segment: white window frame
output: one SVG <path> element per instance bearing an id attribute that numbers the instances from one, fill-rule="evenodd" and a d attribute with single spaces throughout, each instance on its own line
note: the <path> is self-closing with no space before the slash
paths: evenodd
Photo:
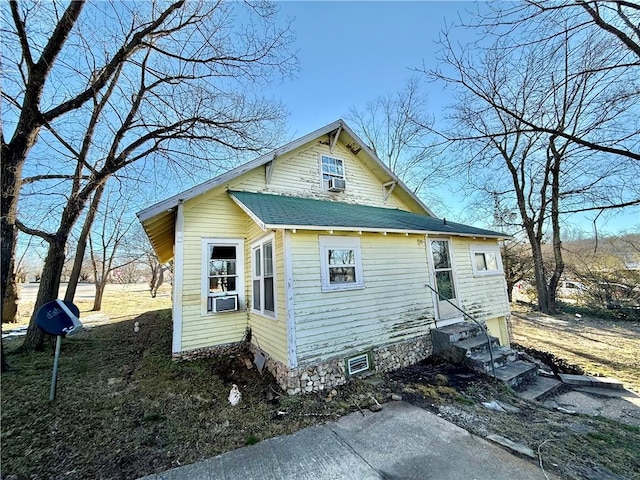
<path id="1" fill-rule="evenodd" d="M 324 179 L 325 172 L 323 170 L 323 164 L 322 159 L 324 157 L 340 161 L 342 164 L 342 176 L 330 173 L 325 173 L 330 177 L 344 180 L 346 186 L 346 175 L 345 160 L 337 156 L 330 154 L 324 154 L 320 153 L 318 156 L 319 167 L 320 177 L 320 186 L 323 191 L 328 191 L 328 180 Z"/>
<path id="2" fill-rule="evenodd" d="M 474 276 L 488 276 L 503 275 L 504 273 L 500 250 L 499 246 L 477 245 L 470 245 L 470 254 L 473 271 Z M 495 254 L 497 268 L 489 270 L 488 269 L 484 270 L 479 269 L 477 264 L 476 257 L 477 254 L 485 254 L 485 265 L 486 263 L 486 254 Z"/>
<path id="3" fill-rule="evenodd" d="M 244 274 L 244 240 L 239 238 L 206 237 L 201 239 L 201 262 L 202 266 L 201 275 L 201 316 L 216 315 L 221 315 L 244 310 L 245 301 L 244 296 L 245 289 L 244 284 L 245 279 Z M 232 246 L 236 248 L 236 287 L 235 291 L 216 293 L 211 294 L 209 291 L 209 245 L 222 246 Z M 233 310 L 221 312 L 208 311 L 208 301 L 209 297 L 224 297 L 233 295 L 237 297 L 237 310 Z"/>
<path id="4" fill-rule="evenodd" d="M 270 233 L 251 244 L 251 292 L 250 299 L 251 311 L 266 317 L 277 319 L 277 308 L 278 298 L 277 294 L 278 290 L 277 284 L 276 259 L 276 245 L 274 233 Z M 271 241 L 272 249 L 272 270 L 273 286 L 274 308 L 273 312 L 265 309 L 264 280 L 264 246 Z M 254 281 L 258 281 L 260 285 L 260 309 L 254 308 Z M 260 274 L 256 276 L 255 252 L 260 249 Z"/>
<path id="5" fill-rule="evenodd" d="M 365 288 L 362 261 L 361 244 L 360 237 L 334 236 L 319 236 L 319 243 L 322 291 L 325 292 L 362 289 Z M 354 250 L 356 282 L 346 283 L 330 283 L 329 267 L 329 250 Z"/>

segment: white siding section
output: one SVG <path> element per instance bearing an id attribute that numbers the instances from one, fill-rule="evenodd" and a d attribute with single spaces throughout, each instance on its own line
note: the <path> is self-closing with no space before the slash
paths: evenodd
<path id="1" fill-rule="evenodd" d="M 474 276 L 471 256 L 470 245 L 479 245 L 496 246 L 498 241 L 459 238 L 453 237 L 452 243 L 453 256 L 456 276 L 458 284 L 458 292 L 460 300 L 460 307 L 467 313 L 478 320 L 485 321 L 492 318 L 505 316 L 509 314 L 509 307 L 506 292 L 506 287 L 504 275 L 486 275 Z"/>
<path id="2" fill-rule="evenodd" d="M 428 281 L 428 269 L 424 237 L 415 235 L 397 235 L 365 234 L 361 236 L 362 260 L 366 288 L 361 290 L 322 292 L 321 283 L 318 236 L 327 232 L 299 232 L 291 235 L 292 250 L 295 322 L 298 361 L 303 364 L 357 352 L 376 346 L 400 341 L 427 334 L 433 323 L 433 311 L 432 298 L 425 285 Z"/>

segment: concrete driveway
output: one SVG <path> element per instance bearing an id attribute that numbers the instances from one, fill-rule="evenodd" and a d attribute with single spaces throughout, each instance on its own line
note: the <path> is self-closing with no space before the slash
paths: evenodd
<path id="1" fill-rule="evenodd" d="M 422 480 L 434 479 L 441 480 L 545 480 L 545 475 L 538 465 L 515 456 L 497 446 L 479 438 L 427 411 L 404 402 L 386 403 L 381 412 L 354 413 L 326 425 L 310 427 L 288 436 L 274 438 L 194 464 L 147 476 L 144 480 L 234 479 L 249 480 L 290 479 L 303 480 L 353 480 L 409 479 Z M 548 479 L 558 479 L 547 472 Z"/>

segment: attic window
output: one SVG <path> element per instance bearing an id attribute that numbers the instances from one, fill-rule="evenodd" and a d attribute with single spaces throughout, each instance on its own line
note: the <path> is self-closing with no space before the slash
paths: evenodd
<path id="1" fill-rule="evenodd" d="M 322 187 L 324 191 L 340 191 L 345 189 L 346 184 L 344 170 L 344 164 L 342 159 L 329 156 L 321 155 L 320 160 L 321 165 Z"/>

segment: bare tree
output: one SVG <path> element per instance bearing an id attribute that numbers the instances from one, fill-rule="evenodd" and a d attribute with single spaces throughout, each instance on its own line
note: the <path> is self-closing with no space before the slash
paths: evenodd
<path id="1" fill-rule="evenodd" d="M 71 231 L 93 193 L 116 173 L 137 177 L 163 164 L 175 173 L 197 168 L 202 163 L 221 157 L 220 150 L 257 151 L 274 143 L 282 115 L 282 108 L 259 98 L 252 100 L 252 85 L 268 80 L 274 73 L 287 74 L 295 67 L 295 58 L 287 51 L 291 36 L 287 25 L 279 28 L 275 22 L 276 9 L 269 3 L 247 4 L 250 19 L 244 26 L 233 17 L 234 10 L 245 4 L 176 1 L 169 4 L 144 3 L 132 4 L 93 4 L 86 7 L 87 15 L 82 18 L 83 2 L 72 2 L 60 16 L 57 5 L 37 2 L 21 7 L 15 2 L 10 2 L 10 20 L 3 32 L 3 55 L 14 68 L 3 71 L 9 86 L 1 93 L 16 120 L 11 138 L 7 142 L 2 134 L 2 282 L 4 298 L 11 280 L 17 228 L 26 234 L 42 237 L 49 245 L 35 308 L 23 348 L 40 348 L 44 336 L 35 326 L 35 310 L 57 295 L 65 247 Z M 19 193 L 31 207 L 40 191 L 49 195 L 44 204 L 50 206 L 54 197 L 63 201 L 50 207 L 49 228 L 33 228 L 16 218 Z M 40 160 L 42 153 L 31 149 L 39 143 L 47 147 L 49 163 Z M 32 159 L 28 178 L 22 175 L 26 160 Z"/>
<path id="2" fill-rule="evenodd" d="M 73 266 L 70 274 L 64 299 L 72 303 L 77 289 L 77 284 L 81 277 L 84 264 L 88 236 L 89 237 L 96 213 L 100 204 L 105 185 L 106 184 L 102 184 L 94 191 L 87 213 L 85 217 L 76 248 Z"/>
<path id="3" fill-rule="evenodd" d="M 104 291 L 112 272 L 128 264 L 136 262 L 138 258 L 129 258 L 125 260 L 118 258 L 118 254 L 134 224 L 135 218 L 125 219 L 125 209 L 117 203 L 123 203 L 113 199 L 113 192 L 109 192 L 102 204 L 102 213 L 98 227 L 87 236 L 90 249 L 90 257 L 93 268 L 95 291 L 93 310 L 98 312 L 101 308 Z"/>
<path id="4" fill-rule="evenodd" d="M 440 179 L 441 165 L 437 162 L 431 129 L 433 121 L 428 112 L 426 96 L 421 90 L 419 78 L 410 78 L 402 90 L 395 93 L 379 97 L 367 103 L 365 108 L 351 107 L 347 118 L 360 136 L 381 160 L 405 183 L 419 196 L 433 196 L 433 192 L 424 190 L 426 185 L 431 186 Z"/>
<path id="5" fill-rule="evenodd" d="M 533 41 L 531 45 L 513 49 L 511 38 L 501 37 L 495 42 L 460 50 L 447 32 L 442 38 L 444 69 L 430 72 L 431 76 L 457 87 L 458 97 L 452 118 L 455 126 L 445 137 L 459 145 L 463 160 L 457 164 L 471 185 L 491 195 L 498 193 L 512 198 L 531 246 L 539 308 L 548 314 L 555 311 L 555 291 L 564 269 L 561 236 L 561 219 L 564 214 L 603 208 L 613 208 L 640 203 L 637 190 L 626 188 L 629 171 L 637 171 L 639 166 L 627 157 L 628 161 L 608 162 L 572 137 L 601 138 L 603 144 L 609 142 L 605 137 L 622 119 L 627 108 L 635 108 L 635 104 L 624 101 L 618 82 L 627 74 L 599 68 L 608 60 L 610 40 L 580 42 L 567 36 L 554 36 L 545 43 Z M 542 246 L 549 236 L 552 240 L 554 261 L 549 267 L 545 265 Z M 530 128 L 535 123 L 545 128 Z"/>
<path id="6" fill-rule="evenodd" d="M 490 14 L 480 16 L 481 20 L 471 27 L 482 27 L 488 36 L 508 40 L 508 50 L 512 52 L 522 48 L 546 48 L 560 38 L 579 44 L 587 43 L 600 44 L 606 43 L 606 55 L 601 57 L 598 65 L 583 64 L 581 68 L 576 68 L 569 72 L 569 78 L 590 74 L 599 73 L 611 78 L 617 78 L 619 83 L 610 93 L 603 89 L 598 90 L 601 98 L 597 105 L 606 112 L 616 110 L 621 118 L 616 129 L 597 129 L 589 133 L 568 131 L 543 122 L 522 112 L 504 109 L 505 114 L 516 117 L 528 130 L 547 133 L 592 150 L 640 161 L 640 128 L 633 114 L 625 111 L 625 106 L 639 103 L 640 91 L 638 84 L 640 77 L 640 3 L 624 0 L 577 0 L 573 2 L 558 2 L 551 0 L 524 0 L 516 3 L 492 2 Z"/>

